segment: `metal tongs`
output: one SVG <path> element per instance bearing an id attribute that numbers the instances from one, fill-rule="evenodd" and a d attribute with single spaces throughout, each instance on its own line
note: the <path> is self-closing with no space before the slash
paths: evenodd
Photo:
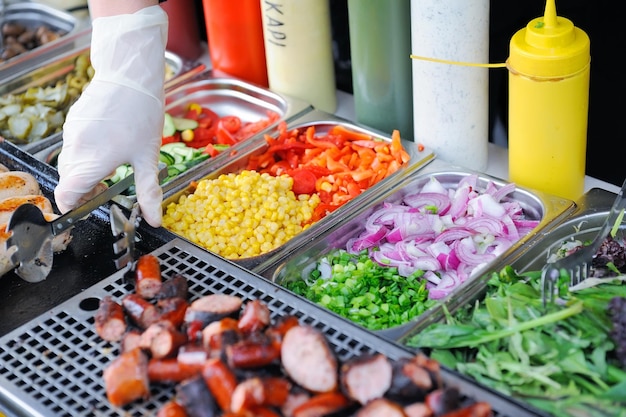
<path id="1" fill-rule="evenodd" d="M 13 264 L 17 266 L 16 271 L 17 275 L 29 282 L 39 282 L 46 278 L 51 271 L 53 259 L 52 239 L 73 226 L 92 212 L 116 196 L 129 188 L 135 182 L 132 174 L 109 187 L 84 204 L 62 215 L 52 222 L 48 222 L 39 208 L 32 204 L 22 204 L 13 213 L 8 223 L 7 228 L 11 235 L 6 242 L 7 251 Z"/>
<path id="2" fill-rule="evenodd" d="M 117 239 L 113 244 L 114 253 L 117 257 L 114 261 L 117 270 L 119 270 L 127 266 L 129 271 L 134 268 L 136 257 L 135 251 L 136 233 L 136 229 L 141 221 L 139 205 L 135 203 L 128 218 L 123 213 L 119 206 L 111 206 L 110 217 L 111 228 L 113 236 Z"/>
<path id="3" fill-rule="evenodd" d="M 570 255 L 560 259 L 555 262 L 548 264 L 543 268 L 541 278 L 541 294 L 544 306 L 549 302 L 554 302 L 554 301 L 562 268 L 569 274 L 570 279 L 569 288 L 573 287 L 581 283 L 591 275 L 592 261 L 603 243 L 618 220 L 623 217 L 626 206 L 626 198 L 625 194 L 626 186 L 626 180 L 625 180 L 613 203 L 611 208 L 603 224 L 591 244 L 582 246 L 580 249 Z"/>

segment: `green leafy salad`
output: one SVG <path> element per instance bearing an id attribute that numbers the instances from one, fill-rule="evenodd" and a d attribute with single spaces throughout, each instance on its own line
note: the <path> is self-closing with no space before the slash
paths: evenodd
<path id="1" fill-rule="evenodd" d="M 555 416 L 626 416 L 626 371 L 618 356 L 626 350 L 626 336 L 612 337 L 618 335 L 618 327 L 624 328 L 626 319 L 626 287 L 620 279 L 608 280 L 599 285 L 572 292 L 568 289 L 569 277 L 563 270 L 558 283 L 559 302 L 543 305 L 540 288 L 541 270 L 519 274 L 510 266 L 489 275 L 486 298 L 465 306 L 452 313 L 444 309 L 447 321 L 433 324 L 404 341 L 408 346 L 421 349 L 443 365 L 474 378 L 477 382 L 526 402 Z"/>

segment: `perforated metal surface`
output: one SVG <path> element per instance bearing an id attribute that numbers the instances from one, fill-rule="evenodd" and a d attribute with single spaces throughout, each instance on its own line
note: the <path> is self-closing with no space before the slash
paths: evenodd
<path id="1" fill-rule="evenodd" d="M 147 401 L 138 401 L 122 409 L 112 407 L 106 399 L 101 373 L 106 365 L 119 355 L 117 345 L 102 341 L 93 331 L 93 317 L 101 298 L 108 294 L 118 301 L 133 288 L 126 282 L 123 272 L 118 272 L 15 330 L 0 338 L 0 409 L 23 416 L 143 416 L 154 415 L 160 406 L 173 396 L 172 385 L 152 385 L 152 397 Z M 341 360 L 369 352 L 381 352 L 393 359 L 413 354 L 404 348 L 380 338 L 286 291 L 264 279 L 179 239 L 175 239 L 153 252 L 161 261 L 163 276 L 167 278 L 176 272 L 187 276 L 191 298 L 212 293 L 226 293 L 240 296 L 243 300 L 260 299 L 269 305 L 273 318 L 288 314 L 297 315 L 302 323 L 310 324 L 324 332 Z M 536 414 L 496 394 L 469 383 L 460 376 L 444 371 L 444 377 L 448 385 L 457 386 L 468 398 L 489 401 L 499 416 L 528 416 Z"/>

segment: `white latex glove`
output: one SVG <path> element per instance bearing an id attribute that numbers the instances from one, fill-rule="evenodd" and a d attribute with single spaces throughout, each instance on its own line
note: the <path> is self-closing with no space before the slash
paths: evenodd
<path id="1" fill-rule="evenodd" d="M 59 183 L 55 190 L 55 198 L 57 205 L 62 212 L 67 211 L 93 196 L 95 187 L 124 163 L 130 163 L 134 169 L 136 191 L 143 218 L 154 227 L 160 226 L 162 217 L 162 192 L 158 179 L 158 159 L 164 119 L 165 46 L 167 42 L 167 15 L 160 6 L 150 6 L 135 13 L 95 18 L 92 24 L 92 36 L 90 52 L 91 62 L 95 72 L 94 77 L 75 104 L 70 108 L 63 127 L 63 147 L 58 159 Z"/>

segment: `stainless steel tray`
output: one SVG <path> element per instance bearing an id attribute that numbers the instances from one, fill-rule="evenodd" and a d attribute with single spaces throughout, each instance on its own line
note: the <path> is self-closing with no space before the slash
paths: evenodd
<path id="1" fill-rule="evenodd" d="M 8 2 L 4 11 L 4 20 L 21 24 L 28 28 L 35 28 L 44 25 L 60 33 L 62 35 L 57 39 L 22 53 L 12 58 L 0 63 L 0 80 L 9 75 L 34 67 L 38 61 L 39 62 L 52 54 L 58 54 L 74 47 L 74 42 L 90 29 L 89 19 L 77 19 L 71 14 L 37 2 Z"/>
<path id="2" fill-rule="evenodd" d="M 90 48 L 89 42 L 91 35 L 90 31 L 77 40 L 81 46 L 71 48 L 68 52 L 55 56 L 26 71 L 15 73 L 5 78 L 0 81 L 0 96 L 22 93 L 31 87 L 44 87 L 53 84 L 62 79 L 75 68 L 75 59 L 82 55 L 89 54 Z M 183 60 L 176 54 L 166 51 L 165 57 L 166 63 L 171 69 L 171 74 L 165 85 L 166 89 L 177 85 L 184 80 L 199 73 L 205 69 L 205 65 L 199 62 L 191 62 Z M 18 144 L 22 149 L 33 155 L 37 155 L 38 159 L 45 160 L 45 156 L 54 151 L 54 145 L 58 145 L 58 142 L 62 140 L 62 132 L 56 132 L 42 139 L 26 144 Z"/>
<path id="3" fill-rule="evenodd" d="M 432 178 L 436 178 L 445 188 L 452 189 L 465 177 L 478 174 L 478 185 L 482 190 L 490 181 L 500 188 L 508 182 L 483 174 L 462 168 L 458 168 L 436 159 L 425 168 L 415 172 L 402 181 L 391 187 L 380 189 L 378 193 L 372 193 L 366 201 L 346 216 L 342 222 L 313 239 L 305 246 L 294 252 L 269 259 L 257 268 L 257 272 L 280 285 L 290 281 L 303 279 L 303 271 L 310 271 L 320 259 L 334 249 L 341 248 L 345 249 L 349 239 L 354 238 L 362 233 L 367 218 L 385 203 L 400 203 L 404 196 L 421 189 Z M 573 201 L 517 187 L 515 191 L 506 197 L 506 201 L 516 201 L 520 203 L 528 219 L 540 220 L 539 225 L 528 234 L 512 245 L 510 249 L 488 264 L 476 270 L 468 280 L 450 294 L 447 298 L 453 297 L 458 293 L 463 293 L 468 286 L 481 275 L 482 271 L 488 270 L 501 259 L 508 259 L 518 248 L 527 245 L 541 235 L 543 230 L 558 222 L 576 208 Z M 429 314 L 425 313 L 410 322 L 400 326 L 378 331 L 380 335 L 395 340 L 399 339 L 422 321 Z"/>
<path id="4" fill-rule="evenodd" d="M 103 341 L 94 332 L 94 315 L 100 300 L 107 294 L 118 300 L 130 290 L 122 270 L 112 275 L 1 338 L 0 343 L 0 355 L 3 365 L 0 369 L 0 408 L 17 416 L 39 416 L 43 417 L 92 415 L 101 417 L 154 415 L 160 406 L 173 397 L 173 388 L 168 385 L 153 385 L 150 399 L 146 401 L 137 401 L 123 408 L 112 407 L 106 398 L 102 377 L 103 368 L 119 355 L 118 347 Z M 213 293 L 225 293 L 240 296 L 244 300 L 259 299 L 267 303 L 273 318 L 289 314 L 297 315 L 301 322 L 316 327 L 325 334 L 341 361 L 366 353 L 381 352 L 393 360 L 414 354 L 401 347 L 378 337 L 334 316 L 312 304 L 305 302 L 267 281 L 221 258 L 217 257 L 183 241 L 176 239 L 154 251 L 161 261 L 163 276 L 168 277 L 175 273 L 182 273 L 188 278 L 191 299 Z M 523 417 L 535 415 L 526 409 L 510 402 L 504 397 L 469 383 L 465 378 L 444 368 L 442 374 L 446 385 L 457 387 L 464 398 L 490 402 L 495 416 Z"/>
<path id="5" fill-rule="evenodd" d="M 410 162 L 393 174 L 375 185 L 322 219 L 281 246 L 267 253 L 255 257 L 232 260 L 238 264 L 255 272 L 270 259 L 282 258 L 291 254 L 295 250 L 313 239 L 319 233 L 339 222 L 343 221 L 347 216 L 367 201 L 368 196 L 380 190 L 384 190 L 396 181 L 431 162 L 435 156 L 430 149 L 419 151 L 413 142 L 403 140 L 403 144 L 411 157 Z M 207 164 L 174 180 L 164 196 L 163 208 L 167 207 L 169 203 L 178 201 L 180 197 L 191 192 L 190 182 L 205 178 L 215 178 L 222 174 L 228 173 L 239 172 L 245 168 L 250 157 L 264 152 L 269 145 L 262 136 L 257 135 L 246 149 L 242 149 L 236 157 L 225 155 L 210 159 Z M 358 125 L 336 116 L 317 110 L 313 110 L 287 124 L 287 129 L 304 128 L 315 125 L 316 132 L 323 133 L 338 124 L 390 141 L 390 135 Z M 278 132 L 270 132 L 271 135 Z"/>

